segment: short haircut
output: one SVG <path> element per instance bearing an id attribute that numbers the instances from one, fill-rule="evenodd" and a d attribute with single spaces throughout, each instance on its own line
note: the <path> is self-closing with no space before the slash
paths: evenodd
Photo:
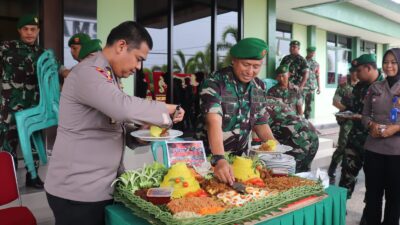
<path id="1" fill-rule="evenodd" d="M 107 42 L 106 45 L 109 46 L 113 45 L 113 44 L 119 40 L 125 40 L 128 45 L 128 50 L 135 49 L 139 49 L 142 42 L 146 42 L 146 43 L 151 50 L 153 46 L 153 42 L 151 37 L 147 30 L 141 25 L 138 23 L 134 21 L 126 21 L 113 28 L 107 38 Z"/>
<path id="2" fill-rule="evenodd" d="M 361 66 L 363 66 L 368 67 L 366 66 L 371 66 L 372 68 L 376 70 L 377 69 L 377 65 L 376 62 L 369 62 L 371 63 L 366 63 Z"/>

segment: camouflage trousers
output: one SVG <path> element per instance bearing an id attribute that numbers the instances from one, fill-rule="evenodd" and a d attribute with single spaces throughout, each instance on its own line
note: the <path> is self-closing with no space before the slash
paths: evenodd
<path id="1" fill-rule="evenodd" d="M 303 96 L 305 108 L 304 109 L 304 115 L 306 119 L 309 119 L 311 115 L 312 107 L 311 105 L 314 100 L 315 96 L 314 90 L 303 89 Z"/>
<path id="2" fill-rule="evenodd" d="M 1 112 L 0 121 L 0 151 L 6 151 L 10 153 L 13 157 L 14 159 L 15 167 L 18 168 L 17 148 L 19 144 L 19 138 L 17 129 L 16 125 L 15 116 L 16 111 L 12 110 L 7 107 L 3 107 L 3 111 Z M 38 168 L 39 162 L 38 155 L 35 149 L 32 149 L 36 168 Z"/>
<path id="3" fill-rule="evenodd" d="M 17 154 L 17 147 L 19 143 L 18 133 L 16 127 L 15 120 L 13 124 L 6 123 L 4 122 L 0 122 L 0 147 L 2 151 L 6 151 L 10 153 L 13 157 L 17 169 L 17 161 L 18 163 Z"/>
<path id="4" fill-rule="evenodd" d="M 285 153 L 294 157 L 296 161 L 296 173 L 310 171 L 312 162 L 317 152 L 319 145 L 318 135 L 315 130 L 309 122 L 303 121 L 305 122 L 300 122 L 295 125 L 287 126 L 283 126 L 278 130 L 274 130 L 274 135 L 281 144 L 287 145 L 293 147 L 293 150 Z"/>
<path id="5" fill-rule="evenodd" d="M 354 127 L 349 136 L 349 141 L 346 146 L 343 158 L 342 165 L 341 175 L 340 179 L 339 186 L 347 188 L 348 191 L 347 198 L 350 199 L 354 190 L 355 185 L 357 181 L 357 177 L 359 173 L 363 166 L 365 149 L 363 147 L 367 136 L 360 131 L 354 131 Z"/>
<path id="6" fill-rule="evenodd" d="M 341 121 L 338 121 L 340 128 L 338 140 L 337 147 L 332 156 L 331 164 L 330 164 L 332 168 L 337 168 L 337 166 L 342 160 L 344 154 L 348 139 L 349 134 L 353 125 L 353 121 L 351 120 L 345 120 Z"/>

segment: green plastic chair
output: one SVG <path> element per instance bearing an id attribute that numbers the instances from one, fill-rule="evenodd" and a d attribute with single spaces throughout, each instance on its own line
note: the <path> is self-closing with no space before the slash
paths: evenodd
<path id="1" fill-rule="evenodd" d="M 163 161 L 163 163 L 166 168 L 168 168 L 171 166 L 169 165 L 168 164 L 168 159 L 167 146 L 166 141 L 155 141 L 151 142 L 151 149 L 154 161 L 157 162 L 158 160 L 158 151 L 161 146 Z M 177 138 L 172 140 L 176 141 L 181 141 L 184 139 L 180 138 Z"/>
<path id="2" fill-rule="evenodd" d="M 274 79 L 269 78 L 265 78 L 264 80 L 263 78 L 263 82 L 264 82 L 266 86 L 266 90 L 268 91 L 271 87 L 275 86 L 278 82 Z"/>
<path id="3" fill-rule="evenodd" d="M 60 91 L 58 69 L 58 64 L 51 50 L 46 50 L 39 58 L 37 64 L 37 75 L 40 99 L 38 105 L 32 108 L 20 111 L 15 114 L 15 116 L 21 149 L 24 157 L 26 167 L 34 179 L 37 175 L 34 165 L 31 142 L 31 137 L 39 156 L 39 159 L 42 165 L 47 164 L 47 158 L 45 146 L 43 141 L 42 130 L 58 124 L 58 114 Z"/>

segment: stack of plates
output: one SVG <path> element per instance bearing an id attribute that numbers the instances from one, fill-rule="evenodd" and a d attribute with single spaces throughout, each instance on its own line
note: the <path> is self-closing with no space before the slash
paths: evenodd
<path id="1" fill-rule="evenodd" d="M 288 170 L 289 174 L 294 174 L 295 172 L 296 166 L 296 162 L 293 156 L 288 155 L 284 154 L 275 154 L 277 155 L 269 154 L 259 154 L 259 158 L 264 162 L 267 167 L 267 168 L 271 169 L 278 168 L 283 168 Z"/>

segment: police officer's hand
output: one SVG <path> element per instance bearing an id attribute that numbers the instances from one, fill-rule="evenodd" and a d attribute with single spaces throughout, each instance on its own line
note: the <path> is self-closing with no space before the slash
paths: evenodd
<path id="1" fill-rule="evenodd" d="M 389 137 L 400 131 L 400 125 L 394 124 L 392 125 L 387 125 L 386 128 L 381 131 L 381 135 L 384 139 L 385 138 Z"/>
<path id="2" fill-rule="evenodd" d="M 166 106 L 170 115 L 172 116 L 173 123 L 177 123 L 183 120 L 185 112 L 183 108 L 181 107 L 180 106 L 178 111 L 177 109 L 177 105 L 171 104 L 166 104 Z"/>
<path id="3" fill-rule="evenodd" d="M 174 123 L 177 123 L 183 120 L 185 112 L 183 108 L 181 107 L 180 106 L 179 110 L 176 110 L 173 115 L 173 118 L 172 119 Z"/>
<path id="4" fill-rule="evenodd" d="M 368 126 L 369 128 L 369 132 L 372 137 L 376 138 L 381 137 L 381 132 L 379 130 L 379 124 L 376 123 L 371 121 Z"/>
<path id="5" fill-rule="evenodd" d="M 350 118 L 353 120 L 361 120 L 362 116 L 361 114 L 355 114 Z"/>
<path id="6" fill-rule="evenodd" d="M 233 183 L 235 180 L 233 173 L 232 167 L 229 164 L 225 159 L 221 159 L 220 161 L 219 159 L 214 169 L 214 175 L 222 182 L 230 184 L 228 185 L 233 185 Z"/>

